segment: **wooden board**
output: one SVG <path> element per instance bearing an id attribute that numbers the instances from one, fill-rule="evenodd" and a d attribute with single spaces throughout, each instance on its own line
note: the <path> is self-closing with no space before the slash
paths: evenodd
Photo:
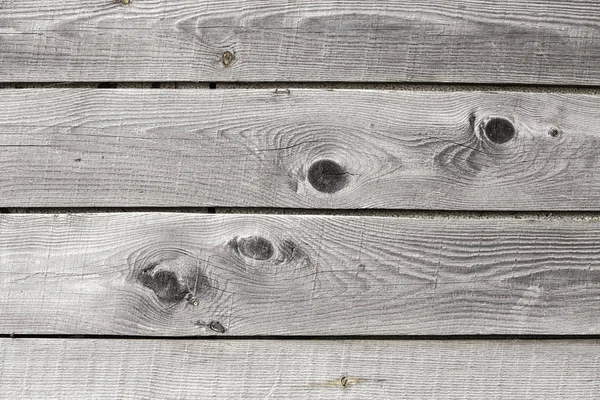
<path id="1" fill-rule="evenodd" d="M 441 335 L 478 334 L 600 334 L 600 222 L 571 220 L 467 219 L 408 219 L 404 218 L 143 213 L 74 214 L 70 215 L 0 214 L 0 334 L 116 334 L 170 336 L 197 335 Z"/>
<path id="2" fill-rule="evenodd" d="M 595 85 L 600 84 L 600 9 L 595 0 L 556 0 L 548 3 L 535 0 L 467 0 L 389 1 L 384 4 L 377 0 L 293 1 L 228 0 L 212 2 L 158 0 L 150 2 L 131 0 L 124 6 L 117 0 L 3 0 L 0 4 L 0 81 L 371 81 L 451 82 Z"/>
<path id="3" fill-rule="evenodd" d="M 0 397 L 6 399 L 22 398 L 99 399 L 189 399 L 366 399 L 597 399 L 600 395 L 600 343 L 596 341 L 360 341 L 214 341 L 31 339 L 0 339 Z"/>
<path id="4" fill-rule="evenodd" d="M 600 96 L 586 95 L 490 92 L 423 92 L 348 90 L 329 91 L 321 90 L 156 90 L 23 89 L 2 91 L 0 98 L 0 207 L 250 206 L 259 207 L 526 210 L 600 210 Z"/>

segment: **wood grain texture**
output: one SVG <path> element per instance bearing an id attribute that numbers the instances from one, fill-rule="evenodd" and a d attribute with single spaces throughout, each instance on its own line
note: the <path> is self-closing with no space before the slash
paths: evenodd
<path id="1" fill-rule="evenodd" d="M 290 1 L 228 0 L 216 2 L 180 1 L 176 3 L 164 0 L 130 1 L 126 7 L 117 0 L 2 0 L 0 20 L 0 81 L 392 81 L 598 85 L 600 81 L 600 10 L 595 0 L 556 0 L 549 2 L 534 0 L 452 0 L 386 1 L 384 5 L 378 0 Z"/>
<path id="2" fill-rule="evenodd" d="M 66 215 L 0 214 L 0 334 L 113 334 L 182 336 L 187 335 L 415 335 L 487 334 L 600 334 L 600 221 L 489 219 L 419 219 L 368 217 L 291 216 L 147 213 L 107 213 Z"/>
<path id="3" fill-rule="evenodd" d="M 285 399 L 483 399 L 597 399 L 600 395 L 600 343 L 596 341 L 484 341 L 368 341 L 209 341 L 33 339 L 0 339 L 0 398 L 73 399 L 153 399 Z"/>
<path id="4" fill-rule="evenodd" d="M 261 207 L 510 210 L 600 210 L 600 97 L 591 95 L 490 92 L 422 92 L 351 90 L 279 90 L 154 90 L 22 89 L 2 91 L 0 98 L 0 207 L 251 206 Z"/>

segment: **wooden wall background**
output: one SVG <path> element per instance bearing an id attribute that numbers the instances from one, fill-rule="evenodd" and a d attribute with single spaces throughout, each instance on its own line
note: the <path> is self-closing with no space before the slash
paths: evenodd
<path id="1" fill-rule="evenodd" d="M 0 398 L 75 399 L 151 399 L 233 398 L 256 399 L 599 399 L 600 387 L 600 8 L 594 0 L 432 0 L 428 1 L 324 0 L 223 1 L 187 0 L 0 0 Z"/>

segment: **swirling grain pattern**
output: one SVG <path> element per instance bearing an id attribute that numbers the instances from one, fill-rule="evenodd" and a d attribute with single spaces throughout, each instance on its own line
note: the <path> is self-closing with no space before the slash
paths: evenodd
<path id="1" fill-rule="evenodd" d="M 600 11 L 595 0 L 555 0 L 551 2 L 535 0 L 458 0 L 380 1 L 374 0 L 294 1 L 280 0 L 265 2 L 254 0 L 195 1 L 137 0 L 3 0 L 0 4 L 0 81 L 367 81 L 374 82 L 391 81 L 597 85 L 600 81 Z"/>
<path id="2" fill-rule="evenodd" d="M 53 89 L 47 90 L 3 90 L 0 99 L 0 207 L 248 206 L 255 207 L 501 210 L 600 210 L 600 158 L 600 97 L 591 95 L 495 92 L 426 92 L 354 90 L 241 90 L 126 90 Z"/>
<path id="3" fill-rule="evenodd" d="M 120 334 L 170 336 L 201 335 L 345 335 L 510 334 L 600 334 L 600 247 L 600 222 L 571 220 L 460 219 L 418 219 L 371 217 L 285 216 L 151 213 L 60 214 L 62 215 L 0 214 L 0 334 Z"/>

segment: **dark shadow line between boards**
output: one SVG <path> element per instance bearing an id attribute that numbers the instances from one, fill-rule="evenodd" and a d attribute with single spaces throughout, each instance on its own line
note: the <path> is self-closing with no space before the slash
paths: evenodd
<path id="1" fill-rule="evenodd" d="M 600 209 L 596 210 L 470 210 L 458 210 L 437 208 L 433 209 L 415 209 L 363 208 L 352 209 L 318 208 L 253 207 L 219 207 L 209 206 L 153 207 L 149 206 L 131 207 L 87 207 L 83 206 L 71 207 L 5 207 L 0 207 L 0 214 L 81 214 L 104 213 L 185 213 L 210 214 L 276 215 L 337 216 L 358 216 L 411 217 L 430 219 L 453 217 L 458 218 L 510 218 L 514 219 L 537 218 L 541 219 L 580 218 L 600 218 Z"/>
<path id="2" fill-rule="evenodd" d="M 395 81 L 216 81 L 212 80 L 206 81 L 183 81 L 175 80 L 159 81 L 153 80 L 143 81 L 44 81 L 38 82 L 16 81 L 0 81 L 0 90 L 9 89 L 80 88 L 114 90 L 135 88 L 142 90 L 162 89 L 179 90 L 189 90 L 189 87 L 177 87 L 177 85 L 199 85 L 191 89 L 207 90 L 214 89 L 232 90 L 249 88 L 256 89 L 273 89 L 278 88 L 301 89 L 359 89 L 410 91 L 495 91 L 540 92 L 541 90 L 549 92 L 563 92 L 567 91 L 573 93 L 591 91 L 600 91 L 600 85 L 580 84 L 556 84 L 505 82 L 496 83 L 492 82 L 476 83 L 463 82 Z M 170 85 L 163 89 L 162 85 Z"/>
<path id="3" fill-rule="evenodd" d="M 132 335 L 77 335 L 55 334 L 14 334 L 0 334 L 0 338 L 19 339 L 51 339 L 104 340 L 108 339 L 133 340 L 195 340 L 256 341 L 372 341 L 531 341 L 550 340 L 554 341 L 577 340 L 600 340 L 600 334 L 587 334 L 577 335 L 573 334 L 561 335 L 554 334 L 550 335 L 496 335 L 492 334 L 476 335 L 300 335 L 296 336 L 290 335 L 244 335 L 238 336 L 216 335 L 164 336 Z"/>

